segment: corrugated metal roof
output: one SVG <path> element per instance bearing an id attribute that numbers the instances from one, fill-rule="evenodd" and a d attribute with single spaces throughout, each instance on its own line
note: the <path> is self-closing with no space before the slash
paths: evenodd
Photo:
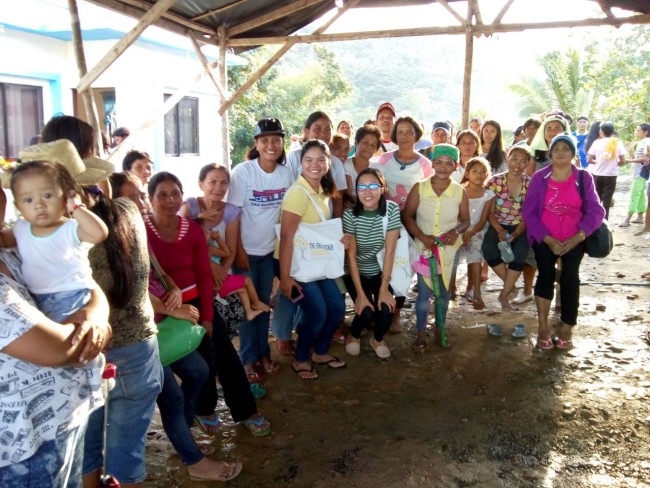
<path id="1" fill-rule="evenodd" d="M 348 0 L 300 0 L 294 1 L 272 0 L 177 0 L 171 8 L 154 25 L 182 34 L 192 30 L 204 36 L 214 36 L 219 26 L 224 26 L 233 33 L 229 38 L 257 38 L 281 36 L 288 36 L 313 22 L 332 9 L 348 3 Z M 88 0 L 91 2 L 123 13 L 138 18 L 157 2 L 150 0 Z M 612 8 L 616 7 L 644 14 L 650 13 L 650 0 L 599 0 L 599 4 Z M 354 8 L 389 7 L 435 4 L 430 0 L 360 0 Z M 276 12 L 285 12 L 281 17 L 260 25 L 256 20 Z M 495 0 L 476 0 L 479 6 L 485 1 Z M 446 0 L 450 2 L 460 2 L 465 0 Z M 558 20 L 562 20 L 561 12 L 558 12 Z M 242 51 L 250 47 L 236 49 Z"/>

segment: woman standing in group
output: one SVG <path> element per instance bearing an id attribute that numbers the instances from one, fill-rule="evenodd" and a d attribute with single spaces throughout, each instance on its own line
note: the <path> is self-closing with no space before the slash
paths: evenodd
<path id="1" fill-rule="evenodd" d="M 648 178 L 648 173 L 643 174 L 642 169 L 650 160 L 650 123 L 641 123 L 636 127 L 635 135 L 638 141 L 634 152 L 634 158 L 627 162 L 632 163 L 632 185 L 627 218 L 618 226 L 623 227 L 628 227 L 630 223 L 644 224 L 644 215 L 647 209 L 647 200 L 646 189 Z M 636 212 L 638 215 L 637 219 L 631 220 Z"/>
<path id="2" fill-rule="evenodd" d="M 404 226 L 414 238 L 422 258 L 418 264 L 422 263 L 426 253 L 433 253 L 439 266 L 436 276 L 432 276 L 429 262 L 417 269 L 418 283 L 418 293 L 416 301 L 416 322 L 417 336 L 413 346 L 416 350 L 427 347 L 426 329 L 430 298 L 435 294 L 436 306 L 440 311 L 436 316 L 436 321 L 446 319 L 449 302 L 449 284 L 456 253 L 463 241 L 459 238 L 468 227 L 470 222 L 468 197 L 462 186 L 454 182 L 451 176 L 457 164 L 459 152 L 455 146 L 443 143 L 433 147 L 433 163 L 434 175 L 414 186 L 409 194 L 403 214 Z M 449 346 L 438 333 L 445 323 L 437 323 L 436 337 L 444 348 Z"/>
<path id="3" fill-rule="evenodd" d="M 508 172 L 494 175 L 485 186 L 497 196 L 492 201 L 488 220 L 490 224 L 483 240 L 482 251 L 485 259 L 492 269 L 504 282 L 503 288 L 499 296 L 499 301 L 503 310 L 512 310 L 509 300 L 509 296 L 523 268 L 529 248 L 526 238 L 526 226 L 521 215 L 521 208 L 526 198 L 528 186 L 530 179 L 524 172 L 530 157 L 526 146 L 515 146 L 510 147 L 507 160 Z M 499 242 L 509 243 L 515 258 L 510 263 L 505 262 L 499 248 Z"/>
<path id="4" fill-rule="evenodd" d="M 302 174 L 288 191 L 282 203 L 281 228 L 279 247 L 280 289 L 284 296 L 289 300 L 297 289 L 303 296 L 297 303 L 303 313 L 303 318 L 297 328 L 298 334 L 293 369 L 300 378 L 306 380 L 318 379 L 318 375 L 312 363 L 327 365 L 331 370 L 345 367 L 345 362 L 331 355 L 328 351 L 334 333 L 344 314 L 345 302 L 334 279 L 323 279 L 311 282 L 299 282 L 290 276 L 291 261 L 294 251 L 294 237 L 300 223 L 319 223 L 322 215 L 330 219 L 329 199 L 337 190 L 331 174 L 331 165 L 328 145 L 322 141 L 313 139 L 306 142 L 301 151 L 301 162 Z M 314 352 L 310 355 L 311 346 L 314 345 Z"/>
<path id="5" fill-rule="evenodd" d="M 275 224 L 279 222 L 281 204 L 287 190 L 293 182 L 292 171 L 285 165 L 284 134 L 281 122 L 274 118 L 259 120 L 255 129 L 254 146 L 248 153 L 248 160 L 237 165 L 232 172 L 227 202 L 241 208 L 240 225 L 240 236 L 233 268 L 234 274 L 245 274 L 251 278 L 261 301 L 269 304 L 275 274 L 273 253 L 276 239 Z M 251 321 L 245 320 L 240 324 L 240 356 L 250 382 L 257 382 L 266 374 L 278 373 L 278 364 L 272 361 L 268 339 L 270 313 L 262 313 Z M 281 317 L 280 303 L 276 303 L 273 320 L 282 323 L 289 322 L 288 331 L 281 335 L 274 329 L 274 335 L 281 345 L 291 351 L 291 331 L 292 313 L 287 317 Z"/>
<path id="6" fill-rule="evenodd" d="M 469 129 L 464 129 L 458 135 L 456 145 L 460 152 L 459 165 L 452 175 L 455 182 L 459 183 L 462 181 L 466 166 L 468 161 L 474 157 L 478 157 L 482 150 L 479 136 L 474 131 Z"/>
<path id="7" fill-rule="evenodd" d="M 354 207 L 345 211 L 343 217 L 343 232 L 352 236 L 347 252 L 348 274 L 344 277 L 347 289 L 354 303 L 355 314 L 346 344 L 346 353 L 356 357 L 360 351 L 360 339 L 363 328 L 374 322 L 374 333 L 369 343 L 379 358 L 386 358 L 390 357 L 390 351 L 383 339 L 391 324 L 395 300 L 389 285 L 395 254 L 395 250 L 401 227 L 399 208 L 395 202 L 387 201 L 385 196 L 386 186 L 385 178 L 380 171 L 370 168 L 361 171 L 356 180 L 356 189 L 358 197 Z M 383 268 L 378 265 L 377 255 L 385 248 Z"/>
<path id="8" fill-rule="evenodd" d="M 355 146 L 356 150 L 355 155 L 347 159 L 344 164 L 344 169 L 347 186 L 346 192 L 354 199 L 356 199 L 356 187 L 355 183 L 358 175 L 370 166 L 370 160 L 381 144 L 382 136 L 381 132 L 377 126 L 368 124 L 363 126 L 358 129 L 355 135 Z"/>
<path id="9" fill-rule="evenodd" d="M 480 156 L 485 158 L 490 162 L 491 168 L 491 172 L 495 174 L 503 172 L 507 170 L 505 153 L 501 127 L 499 123 L 493 120 L 488 120 L 482 126 L 480 134 L 480 143 L 482 151 Z"/>
<path id="10" fill-rule="evenodd" d="M 434 173 L 429 159 L 415 151 L 414 145 L 422 136 L 422 130 L 419 124 L 411 117 L 399 117 L 395 123 L 391 135 L 391 141 L 398 145 L 398 150 L 382 154 L 377 162 L 370 166 L 383 172 L 386 182 L 386 198 L 398 204 L 401 212 L 404 208 L 409 192 L 417 182 L 430 177 Z M 399 320 L 400 312 L 405 302 L 405 297 L 398 297 L 390 330 L 394 333 L 402 332 L 402 326 Z"/>
<path id="11" fill-rule="evenodd" d="M 529 196 L 523 205 L 523 215 L 527 225 L 528 240 L 535 253 L 539 274 L 535 287 L 535 298 L 539 323 L 537 345 L 540 349 L 570 349 L 572 345 L 572 331 L 577 322 L 580 286 L 579 267 L 585 252 L 584 240 L 600 227 L 606 212 L 599 201 L 591 174 L 576 167 L 573 163 L 576 153 L 575 141 L 567 133 L 555 137 L 549 145 L 550 166 L 541 170 L 534 175 L 529 187 Z M 555 269 L 557 262 L 561 261 L 560 290 L 562 307 L 560 321 L 553 338 L 548 321 L 556 276 Z"/>

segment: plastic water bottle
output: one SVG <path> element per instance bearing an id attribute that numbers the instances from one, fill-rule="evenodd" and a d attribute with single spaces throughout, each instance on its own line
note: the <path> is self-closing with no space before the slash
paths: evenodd
<path id="1" fill-rule="evenodd" d="M 502 261 L 507 264 L 513 262 L 515 257 L 514 253 L 508 239 L 510 239 L 510 235 L 509 232 L 506 236 L 506 240 L 503 241 L 499 241 L 498 246 L 500 253 Z"/>

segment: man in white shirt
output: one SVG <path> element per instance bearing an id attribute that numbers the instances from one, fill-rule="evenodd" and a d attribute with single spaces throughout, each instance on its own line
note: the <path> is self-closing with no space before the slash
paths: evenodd
<path id="1" fill-rule="evenodd" d="M 622 143 L 618 138 L 614 137 L 614 125 L 610 122 L 605 122 L 601 124 L 599 134 L 600 138 L 594 141 L 588 152 L 588 160 L 596 189 L 602 204 L 606 211 L 605 219 L 608 219 L 612 198 L 616 187 L 619 166 L 626 164 L 625 153 L 625 149 Z"/>

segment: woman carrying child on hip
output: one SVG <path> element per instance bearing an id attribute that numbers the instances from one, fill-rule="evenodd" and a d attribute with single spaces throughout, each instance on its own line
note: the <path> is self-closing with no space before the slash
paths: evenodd
<path id="1" fill-rule="evenodd" d="M 22 266 L 23 277 L 30 291 L 36 299 L 39 307 L 52 321 L 61 322 L 90 302 L 92 290 L 99 288 L 93 279 L 88 259 L 89 244 L 101 243 L 109 235 L 105 223 L 82 205 L 79 195 L 79 188 L 67 168 L 55 161 L 36 160 L 20 164 L 12 171 L 10 186 L 15 199 L 15 204 L 22 217 L 16 223 L 13 229 L 2 231 L 2 247 L 13 247 L 17 245 L 23 261 Z M 62 150 L 76 151 L 70 142 L 62 140 L 48 145 L 65 146 Z"/>
<path id="2" fill-rule="evenodd" d="M 432 291 L 437 287 L 436 306 L 442 310 L 440 318 L 445 319 L 449 302 L 448 288 L 455 256 L 462 242 L 459 237 L 468 228 L 470 221 L 468 196 L 463 187 L 451 179 L 459 158 L 458 148 L 449 144 L 439 144 L 434 147 L 432 165 L 436 174 L 414 186 L 409 193 L 402 216 L 407 231 L 414 237 L 418 249 L 422 254 L 420 261 L 414 264 L 418 279 L 418 295 L 416 301 L 416 319 L 417 337 L 413 347 L 421 349 L 426 347 L 426 325 Z M 427 256 L 435 257 L 437 276 L 431 276 L 431 266 Z M 436 323 L 436 336 L 445 324 Z"/>
<path id="3" fill-rule="evenodd" d="M 226 167 L 212 163 L 201 168 L 199 175 L 199 185 L 205 196 L 196 198 L 188 198 L 181 208 L 180 215 L 193 219 L 203 227 L 208 244 L 208 252 L 210 256 L 210 265 L 215 285 L 215 291 L 222 299 L 234 293 L 239 295 L 246 314 L 246 319 L 250 321 L 262 313 L 270 311 L 270 307 L 260 300 L 250 277 L 243 275 L 234 275 L 227 272 L 230 268 L 234 260 L 239 228 L 239 215 L 241 211 L 238 207 L 223 201 L 230 182 L 230 176 Z"/>

